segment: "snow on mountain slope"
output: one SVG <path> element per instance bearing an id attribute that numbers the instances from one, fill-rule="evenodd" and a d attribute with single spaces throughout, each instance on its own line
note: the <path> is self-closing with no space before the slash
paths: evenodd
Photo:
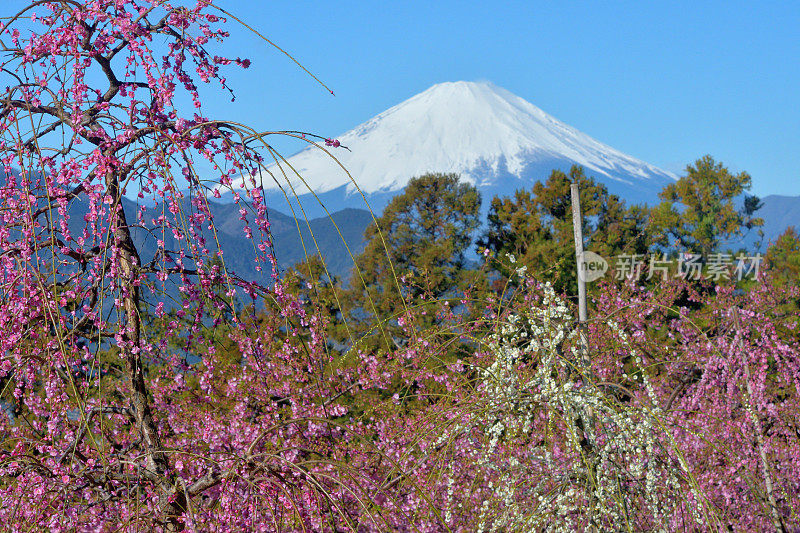
<path id="1" fill-rule="evenodd" d="M 675 176 L 601 143 L 550 116 L 532 104 L 506 90 L 487 82 L 459 82 L 440 83 L 393 107 L 337 138 L 349 150 L 329 148 L 365 193 L 400 191 L 409 179 L 427 172 L 455 172 L 484 190 L 509 194 L 515 189 L 547 177 L 553 168 L 567 169 L 573 163 L 581 164 L 588 174 L 607 184 L 613 193 L 632 191 L 631 198 L 651 197 Z M 349 196 L 356 190 L 345 172 L 323 152 L 311 146 L 288 159 L 290 163 L 318 194 L 344 188 Z M 269 178 L 262 180 L 266 190 L 278 187 Z M 308 191 L 303 185 L 297 194 Z"/>

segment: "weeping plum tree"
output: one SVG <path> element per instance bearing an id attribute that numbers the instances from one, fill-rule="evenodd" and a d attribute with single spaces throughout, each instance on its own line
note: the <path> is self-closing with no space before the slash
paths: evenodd
<path id="1" fill-rule="evenodd" d="M 359 490 L 375 489 L 361 474 L 371 472 L 364 464 L 339 481 L 336 472 L 359 460 L 353 452 L 345 460 L 333 446 L 348 430 L 327 423 L 347 411 L 337 400 L 358 378 L 343 371 L 331 381 L 320 319 L 307 315 L 302 303 L 288 296 L 274 276 L 264 285 L 243 281 L 226 270 L 223 252 L 215 252 L 214 222 L 207 198 L 228 187 L 240 205 L 244 238 L 251 239 L 258 268 L 275 271 L 263 194 L 250 177 L 234 190 L 233 178 L 255 175 L 264 154 L 274 154 L 262 135 L 245 127 L 204 116 L 198 86 L 206 83 L 227 91 L 223 69 L 249 66 L 249 60 L 222 58 L 211 51 L 227 37 L 224 15 L 206 0 L 190 4 L 155 0 L 58 0 L 32 3 L 0 27 L 2 94 L 0 98 L 0 157 L 4 172 L 0 193 L 0 385 L 4 415 L 0 417 L 0 525 L 26 524 L 35 529 L 62 530 L 80 524 L 141 530 L 221 527 L 235 530 L 317 528 L 355 527 L 347 500 L 359 501 Z M 275 301 L 281 311 L 255 328 L 232 311 L 235 297 L 243 294 Z M 201 162 L 214 173 L 209 180 L 200 180 L 195 165 Z M 177 103 L 190 98 L 195 107 L 187 114 Z M 153 241 L 155 252 L 144 255 L 143 241 Z M 138 193 L 140 205 L 125 199 Z"/>
<path id="2" fill-rule="evenodd" d="M 224 34 L 210 27 L 217 17 L 205 13 L 203 3 L 191 9 L 132 2 L 95 2 L 88 4 L 66 1 L 33 4 L 3 27 L 3 73 L 7 87 L 1 101 L 2 157 L 4 168 L 2 239 L 3 257 L 3 367 L 6 389 L 13 388 L 14 413 L 36 432 L 48 432 L 53 440 L 42 439 L 29 450 L 21 423 L 3 423 L 17 440 L 11 454 L 30 458 L 13 464 L 11 473 L 38 472 L 40 494 L 49 490 L 47 476 L 60 469 L 63 483 L 71 483 L 76 458 L 88 471 L 81 478 L 114 496 L 111 480 L 129 482 L 125 472 L 91 472 L 94 463 L 104 470 L 114 466 L 108 455 L 96 460 L 82 448 L 84 440 L 95 440 L 93 423 L 112 415 L 129 419 L 132 441 L 125 445 L 109 442 L 140 454 L 136 474 L 149 481 L 155 497 L 177 510 L 184 508 L 187 491 L 176 491 L 174 470 L 165 449 L 145 381 L 145 361 L 154 351 L 143 333 L 142 306 L 150 275 L 181 276 L 188 293 L 196 291 L 215 274 L 204 268 L 201 240 L 192 250 L 160 251 L 160 257 L 142 259 L 130 232 L 137 215 L 123 209 L 123 195 L 136 187 L 173 206 L 179 194 L 171 176 L 176 168 L 191 176 L 193 150 L 209 158 L 221 155 L 233 164 L 220 174 L 226 179 L 249 158 L 243 141 L 232 138 L 236 131 L 197 113 L 187 119 L 176 112 L 173 102 L 179 89 L 188 90 L 199 107 L 198 93 L 186 63 L 205 81 L 219 77 L 218 68 L 231 60 L 209 56 L 203 45 Z M 94 400 L 90 391 L 92 378 L 105 370 L 94 365 L 96 351 L 111 341 L 117 350 L 126 382 L 121 389 L 121 403 Z M 186 235 L 175 218 L 163 217 L 162 230 L 171 231 L 180 243 Z M 169 53 L 159 59 L 149 47 L 154 38 L 167 38 Z M 194 227 L 209 215 L 197 196 Z M 33 488 L 23 475 L 10 491 Z M 186 252 L 197 254 L 194 269 L 184 266 Z M 73 223 L 77 208 L 83 212 L 83 228 Z M 59 460 L 46 465 L 39 456 L 52 455 Z M 214 482 L 212 476 L 198 483 Z"/>

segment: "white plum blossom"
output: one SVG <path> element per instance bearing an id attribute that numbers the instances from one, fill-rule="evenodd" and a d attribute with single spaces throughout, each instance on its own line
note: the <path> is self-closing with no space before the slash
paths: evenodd
<path id="1" fill-rule="evenodd" d="M 494 357 L 494 362 L 483 370 L 481 390 L 485 409 L 477 422 L 483 426 L 488 442 L 483 454 L 483 467 L 497 471 L 496 451 L 507 436 L 529 434 L 536 417 L 545 412 L 552 424 L 562 423 L 575 456 L 570 472 L 564 473 L 564 467 L 554 465 L 549 443 L 532 444 L 526 465 L 516 460 L 502 466 L 499 486 L 494 487 L 491 504 L 485 500 L 481 509 L 480 531 L 572 531 L 583 528 L 586 521 L 599 527 L 625 530 L 629 509 L 637 506 L 648 509 L 657 522 L 647 526 L 653 531 L 666 530 L 669 517 L 681 497 L 679 474 L 682 468 L 670 460 L 664 444 L 671 441 L 658 421 L 662 413 L 654 401 L 655 394 L 642 367 L 642 358 L 632 347 L 628 334 L 614 322 L 607 322 L 607 326 L 623 346 L 631 352 L 652 405 L 621 404 L 609 389 L 596 384 L 578 362 L 577 351 L 578 331 L 575 319 L 567 303 L 546 283 L 540 304 L 527 307 L 524 314 L 510 314 L 486 341 L 486 348 Z M 559 480 L 545 479 L 533 487 L 513 483 L 513 470 L 534 468 L 544 473 L 561 471 Z M 538 506 L 520 505 L 521 498 L 531 498 L 531 490 Z M 563 490 L 552 491 L 553 481 L 557 481 Z"/>

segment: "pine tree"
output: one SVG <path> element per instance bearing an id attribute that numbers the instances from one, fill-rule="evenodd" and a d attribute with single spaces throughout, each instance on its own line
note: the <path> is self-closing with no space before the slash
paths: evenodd
<path id="1" fill-rule="evenodd" d="M 501 284 L 510 277 L 508 254 L 515 259 L 514 268 L 525 266 L 529 274 L 543 281 L 549 281 L 556 290 L 573 294 L 577 293 L 577 284 L 570 187 L 573 182 L 579 185 L 585 249 L 599 254 L 609 260 L 617 254 L 645 254 L 651 243 L 644 229 L 647 218 L 646 209 L 638 206 L 627 207 L 617 196 L 609 193 L 605 186 L 586 176 L 581 166 L 573 166 L 567 174 L 555 169 L 545 183 L 537 183 L 530 191 L 518 190 L 513 197 L 493 198 L 488 217 L 488 228 L 478 242 L 479 251 L 487 249 L 498 257 L 498 266 L 502 275 Z"/>
<path id="2" fill-rule="evenodd" d="M 410 180 L 403 194 L 394 197 L 381 216 L 365 230 L 366 248 L 356 260 L 356 266 L 351 278 L 353 315 L 361 318 L 362 330 L 386 321 L 384 325 L 392 327 L 400 313 L 409 305 L 414 306 L 423 295 L 430 301 L 453 296 L 456 289 L 463 286 L 467 278 L 465 271 L 465 254 L 472 241 L 472 234 L 479 224 L 480 196 L 476 188 L 470 184 L 461 182 L 456 174 L 429 173 Z"/>
<path id="3" fill-rule="evenodd" d="M 752 181 L 748 173 L 733 174 L 721 163 L 716 162 L 709 154 L 686 167 L 686 175 L 677 181 L 666 186 L 659 196 L 662 201 L 652 210 L 650 228 L 654 235 L 659 235 L 658 243 L 664 247 L 676 245 L 688 251 L 702 254 L 705 259 L 732 238 L 742 236 L 747 231 L 763 225 L 763 220 L 752 215 L 762 206 L 759 198 L 745 194 L 751 189 Z M 744 199 L 743 206 L 738 210 L 733 201 L 743 195 Z"/>

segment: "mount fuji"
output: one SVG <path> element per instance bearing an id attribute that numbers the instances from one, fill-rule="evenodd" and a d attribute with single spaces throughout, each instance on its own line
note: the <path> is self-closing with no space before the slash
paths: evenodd
<path id="1" fill-rule="evenodd" d="M 338 137 L 338 141 L 349 149 L 327 148 L 330 155 L 312 145 L 286 160 L 305 182 L 296 177 L 287 164 L 280 165 L 290 178 L 291 188 L 281 183 L 287 192 L 293 188 L 308 216 L 324 215 L 320 202 L 331 212 L 348 207 L 365 209 L 366 205 L 358 189 L 364 193 L 372 209 L 378 214 L 393 196 L 402 190 L 410 178 L 430 172 L 454 172 L 480 189 L 486 207 L 493 195 L 511 195 L 517 189 L 531 187 L 536 181 L 545 180 L 553 169 L 568 170 L 574 163 L 583 166 L 587 174 L 629 203 L 653 203 L 664 185 L 675 180 L 675 176 L 608 146 L 549 115 L 531 103 L 491 83 L 458 81 L 438 84 L 389 109 Z M 272 177 L 264 173 L 261 180 L 269 205 L 285 212 L 286 200 Z M 283 174 L 276 164 L 268 169 L 275 177 Z M 341 168 L 330 156 L 335 157 L 350 175 Z M 318 202 L 309 191 L 310 187 L 320 200 Z"/>

